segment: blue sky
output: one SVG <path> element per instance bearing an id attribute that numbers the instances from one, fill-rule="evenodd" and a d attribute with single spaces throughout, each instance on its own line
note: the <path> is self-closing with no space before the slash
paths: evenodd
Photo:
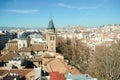
<path id="1" fill-rule="evenodd" d="M 0 0 L 0 26 L 4 26 L 19 27 L 46 27 L 48 26 L 48 22 L 51 16 L 52 16 L 55 26 L 56 27 L 64 27 L 68 25 L 75 26 L 82 25 L 80 26 L 89 27 L 97 27 L 101 25 L 108 24 L 120 24 L 120 0 Z"/>

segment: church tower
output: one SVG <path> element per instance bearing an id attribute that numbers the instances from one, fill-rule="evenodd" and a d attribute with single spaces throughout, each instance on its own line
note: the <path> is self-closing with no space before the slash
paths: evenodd
<path id="1" fill-rule="evenodd" d="M 47 29 L 46 38 L 48 49 L 49 52 L 56 52 L 56 37 L 54 24 L 52 18 L 49 20 L 48 28 Z"/>

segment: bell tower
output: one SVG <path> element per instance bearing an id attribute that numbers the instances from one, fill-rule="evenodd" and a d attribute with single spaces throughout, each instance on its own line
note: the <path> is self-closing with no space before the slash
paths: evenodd
<path id="1" fill-rule="evenodd" d="M 50 52 L 56 52 L 56 37 L 54 24 L 52 18 L 49 20 L 48 28 L 47 29 L 46 38 L 48 50 Z"/>

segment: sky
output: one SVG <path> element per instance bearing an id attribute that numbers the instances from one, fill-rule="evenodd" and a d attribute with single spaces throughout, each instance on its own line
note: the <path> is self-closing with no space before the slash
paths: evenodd
<path id="1" fill-rule="evenodd" d="M 42 28 L 43 27 L 47 27 L 50 19 L 52 17 L 55 27 L 65 27 L 69 25 L 74 26 L 74 27 L 79 25 L 85 27 L 98 27 L 102 25 L 111 24 L 120 24 L 120 0 L 0 0 L 0 26 L 4 26 L 19 27 L 38 27 Z"/>

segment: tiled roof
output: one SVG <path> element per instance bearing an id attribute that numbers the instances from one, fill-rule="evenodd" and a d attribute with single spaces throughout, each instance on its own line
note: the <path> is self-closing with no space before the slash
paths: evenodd
<path id="1" fill-rule="evenodd" d="M 53 55 L 47 54 L 43 54 L 43 56 L 41 57 L 48 58 L 55 58 L 55 56 Z"/>
<path id="2" fill-rule="evenodd" d="M 15 73 L 19 74 L 20 77 L 24 77 L 25 76 L 33 70 L 34 69 L 14 69 L 10 70 L 11 73 Z"/>
<path id="3" fill-rule="evenodd" d="M 69 72 L 72 74 L 81 74 L 81 73 L 78 69 L 73 66 L 70 66 L 69 64 Z"/>
<path id="4" fill-rule="evenodd" d="M 46 65 L 44 69 L 46 70 L 44 71 L 51 72 L 56 72 L 56 71 L 60 73 L 63 73 L 64 74 L 68 72 L 68 68 L 64 63 L 62 60 L 56 58 L 52 60 L 48 63 Z"/>
<path id="5" fill-rule="evenodd" d="M 4 75 L 8 73 L 10 74 L 11 73 L 15 73 L 19 75 L 20 77 L 21 78 L 25 76 L 28 77 L 32 76 L 33 72 L 33 69 L 13 69 L 9 70 L 0 70 L 0 75 Z"/>
<path id="6" fill-rule="evenodd" d="M 26 48 L 28 47 L 23 47 L 17 50 L 20 52 L 30 52 L 31 50 L 31 48 L 30 47 Z"/>
<path id="7" fill-rule="evenodd" d="M 5 61 L 6 62 L 14 57 L 18 56 L 17 53 L 8 53 L 0 57 L 0 61 Z"/>
<path id="8" fill-rule="evenodd" d="M 16 46 L 12 46 L 7 49 L 5 48 L 0 51 L 2 54 L 5 54 L 12 51 L 17 51 L 18 49 L 18 47 Z"/>
<path id="9" fill-rule="evenodd" d="M 41 51 L 46 50 L 45 47 L 47 45 L 43 44 L 36 44 L 29 47 L 32 49 L 30 50 L 35 51 Z"/>
<path id="10" fill-rule="evenodd" d="M 0 51 L 2 54 L 5 54 L 9 51 L 5 48 Z"/>
<path id="11" fill-rule="evenodd" d="M 17 51 L 18 47 L 19 46 L 12 46 L 7 49 L 10 51 Z"/>
<path id="12" fill-rule="evenodd" d="M 7 72 L 8 74 L 8 70 L 0 70 L 0 76 L 2 76 L 6 74 Z"/>

